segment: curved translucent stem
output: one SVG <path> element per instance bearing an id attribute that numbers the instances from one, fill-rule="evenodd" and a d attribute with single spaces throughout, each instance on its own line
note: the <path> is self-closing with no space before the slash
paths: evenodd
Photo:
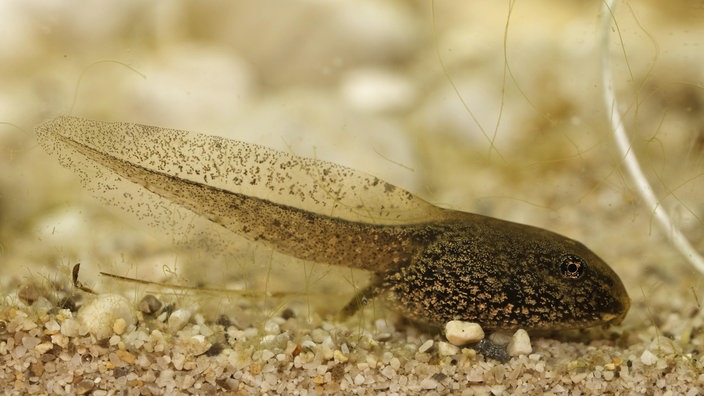
<path id="1" fill-rule="evenodd" d="M 664 232 L 675 246 L 697 270 L 704 274 L 704 259 L 692 246 L 676 225 L 672 221 L 656 196 L 650 184 L 644 175 L 635 154 L 632 149 L 618 109 L 618 102 L 615 95 L 609 54 L 611 23 L 616 0 L 604 0 L 602 4 L 602 48 L 601 62 L 605 104 L 610 116 L 611 129 L 619 151 L 623 157 L 623 163 L 641 198 L 645 203 L 650 211 L 654 214 Z"/>

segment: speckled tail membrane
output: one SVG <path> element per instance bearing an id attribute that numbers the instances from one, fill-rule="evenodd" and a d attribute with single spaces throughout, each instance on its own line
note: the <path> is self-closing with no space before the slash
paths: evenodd
<path id="1" fill-rule="evenodd" d="M 366 299 L 382 296 L 391 308 L 415 321 L 439 326 L 451 320 L 471 321 L 493 329 L 554 329 L 581 328 L 621 322 L 631 305 L 621 280 L 607 264 L 580 242 L 546 230 L 475 214 L 444 209 L 431 204 L 406 191 L 366 173 L 324 161 L 300 157 L 254 144 L 191 132 L 120 122 L 105 122 L 65 116 L 45 122 L 36 129 L 40 144 L 65 166 L 75 171 L 85 180 L 99 178 L 93 190 L 111 189 L 115 177 L 130 181 L 233 232 L 287 254 L 310 261 L 370 270 L 372 280 L 342 311 L 352 315 Z M 120 204 L 137 211 L 138 202 Z M 125 194 L 123 200 L 139 199 Z"/>

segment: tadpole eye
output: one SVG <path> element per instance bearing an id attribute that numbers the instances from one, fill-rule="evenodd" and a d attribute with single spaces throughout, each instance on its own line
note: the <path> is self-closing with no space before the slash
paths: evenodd
<path id="1" fill-rule="evenodd" d="M 583 259 L 577 256 L 571 255 L 566 255 L 562 257 L 560 267 L 560 271 L 563 277 L 567 279 L 576 279 L 580 278 L 587 268 L 586 263 Z"/>

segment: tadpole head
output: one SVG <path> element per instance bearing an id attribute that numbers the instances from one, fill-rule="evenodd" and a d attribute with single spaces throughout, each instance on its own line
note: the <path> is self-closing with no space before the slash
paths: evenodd
<path id="1" fill-rule="evenodd" d="M 619 325 L 625 317 L 630 307 L 630 299 L 620 278 L 607 263 L 581 243 L 557 234 L 548 233 L 542 243 L 541 253 L 534 252 L 530 257 L 523 258 L 527 266 L 533 264 L 540 275 L 540 279 L 529 277 L 524 282 L 525 287 L 531 287 L 531 283 L 538 289 L 546 306 L 552 307 L 542 315 L 546 320 L 535 327 L 548 329 L 571 328 L 583 328 L 601 325 Z M 540 238 L 536 241 L 540 244 Z"/>
<path id="2" fill-rule="evenodd" d="M 623 284 L 619 277 L 606 262 L 580 242 L 549 231 L 533 227 L 512 224 L 512 227 L 520 228 L 520 233 L 509 233 L 503 237 L 515 248 L 504 254 L 497 252 L 494 277 L 504 279 L 496 285 L 499 291 L 513 307 L 514 323 L 520 327 L 546 330 L 590 327 L 609 324 L 620 324 L 630 308 L 630 300 Z M 511 313 L 507 313 L 507 319 L 511 323 Z"/>
<path id="3" fill-rule="evenodd" d="M 598 256 L 579 242 L 544 229 L 482 217 L 473 217 L 462 225 L 448 226 L 444 232 L 418 256 L 417 261 L 392 276 L 388 283 L 394 305 L 405 314 L 420 321 L 441 325 L 450 320 L 461 320 L 480 323 L 484 328 L 549 330 L 581 328 L 620 323 L 630 308 L 630 300 L 618 275 Z"/>

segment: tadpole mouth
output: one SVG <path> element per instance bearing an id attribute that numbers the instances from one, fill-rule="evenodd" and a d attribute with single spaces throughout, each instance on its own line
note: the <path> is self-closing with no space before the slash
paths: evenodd
<path id="1" fill-rule="evenodd" d="M 624 292 L 622 296 L 619 296 L 618 304 L 615 304 L 619 307 L 613 312 L 607 312 L 602 314 L 601 318 L 604 323 L 608 325 L 618 325 L 622 323 L 626 316 L 630 308 L 631 301 L 627 294 Z"/>

